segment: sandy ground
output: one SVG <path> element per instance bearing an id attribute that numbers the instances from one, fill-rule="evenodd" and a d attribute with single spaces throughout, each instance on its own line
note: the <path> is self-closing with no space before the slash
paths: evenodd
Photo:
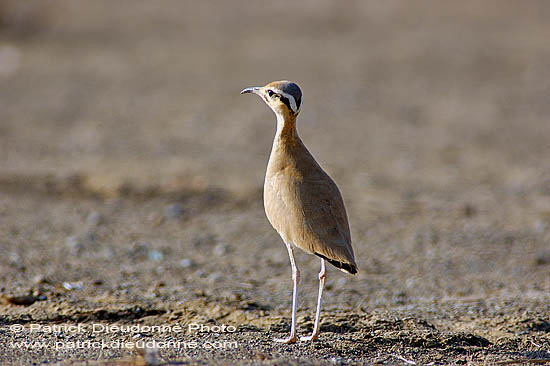
<path id="1" fill-rule="evenodd" d="M 0 3 L 0 357 L 0 361 L 18 363 L 90 364 L 94 362 L 147 363 L 127 342 L 157 342 L 159 361 L 176 364 L 309 365 L 398 364 L 485 364 L 504 360 L 550 359 L 550 47 L 550 4 L 545 1 L 471 1 L 451 2 L 351 1 L 343 5 L 331 1 L 277 2 L 106 1 L 33 1 Z M 304 142 L 341 188 L 348 209 L 359 272 L 354 278 L 329 268 L 319 342 L 276 345 L 271 340 L 289 332 L 291 281 L 286 249 L 264 216 L 262 202 L 263 176 L 275 128 L 275 117 L 259 99 L 239 95 L 240 89 L 279 79 L 296 80 L 304 91 L 304 104 L 298 124 Z M 302 273 L 298 317 L 299 334 L 311 332 L 317 286 L 318 260 L 301 252 L 297 258 Z"/>

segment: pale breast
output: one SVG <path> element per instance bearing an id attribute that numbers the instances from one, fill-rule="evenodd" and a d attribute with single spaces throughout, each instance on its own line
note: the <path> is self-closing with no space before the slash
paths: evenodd
<path id="1" fill-rule="evenodd" d="M 354 264 L 354 258 L 346 213 L 341 195 L 336 185 L 315 161 L 307 149 L 301 143 L 293 149 L 273 149 L 268 166 L 264 187 L 264 203 L 267 217 L 272 225 L 278 232 L 286 243 L 292 243 L 306 252 L 318 254 L 331 259 Z"/>
<path id="2" fill-rule="evenodd" d="M 283 239 L 287 243 L 293 242 L 292 237 L 293 228 L 300 219 L 293 205 L 289 205 L 289 198 L 294 196 L 293 179 L 285 174 L 284 171 L 276 172 L 270 174 L 268 170 L 264 184 L 264 204 L 266 215 L 271 224 Z"/>

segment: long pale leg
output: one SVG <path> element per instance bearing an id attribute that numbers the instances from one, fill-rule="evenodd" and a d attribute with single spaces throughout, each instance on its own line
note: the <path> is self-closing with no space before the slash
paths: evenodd
<path id="1" fill-rule="evenodd" d="M 317 339 L 319 334 L 319 324 L 320 318 L 321 304 L 322 294 L 326 278 L 326 272 L 324 259 L 321 258 L 321 267 L 319 275 L 319 290 L 317 302 L 317 307 L 313 331 L 311 336 L 303 337 L 300 338 L 301 341 L 308 341 Z"/>
<path id="2" fill-rule="evenodd" d="M 295 260 L 292 245 L 285 243 L 286 244 L 289 255 L 292 271 L 293 287 L 292 308 L 291 329 L 289 338 L 279 339 L 274 339 L 275 341 L 285 343 L 294 343 L 297 341 L 296 332 L 296 322 L 297 300 L 297 291 L 298 285 L 300 281 L 300 273 L 297 267 Z"/>

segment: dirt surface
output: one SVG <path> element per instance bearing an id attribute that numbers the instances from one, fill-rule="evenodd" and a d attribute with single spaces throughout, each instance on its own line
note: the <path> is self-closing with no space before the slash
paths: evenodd
<path id="1" fill-rule="evenodd" d="M 489 364 L 496 361 L 550 359 L 550 47 L 550 4 L 545 1 L 426 2 L 376 1 L 233 2 L 28 0 L 0 2 L 0 361 L 25 364 L 155 363 L 204 364 L 280 365 L 427 364 Z M 360 271 L 354 278 L 329 267 L 319 341 L 286 345 L 271 342 L 289 331 L 291 280 L 286 249 L 263 214 L 262 191 L 264 172 L 275 128 L 275 117 L 259 99 L 238 94 L 242 88 L 286 78 L 300 83 L 305 98 L 298 124 L 302 139 L 343 191 L 352 229 L 353 244 Z M 298 330 L 301 335 L 311 332 L 317 288 L 318 259 L 299 252 L 297 259 L 303 277 L 299 295 Z M 158 348 L 139 356 L 138 347 L 153 340 Z"/>

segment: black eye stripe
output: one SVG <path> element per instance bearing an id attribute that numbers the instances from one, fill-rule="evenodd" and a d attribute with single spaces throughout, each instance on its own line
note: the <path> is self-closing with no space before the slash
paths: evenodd
<path id="1" fill-rule="evenodd" d="M 277 93 L 270 89 L 268 89 L 267 92 L 268 97 L 273 98 L 279 98 L 287 107 L 290 111 L 295 112 L 292 107 L 291 104 L 290 99 L 285 96 L 282 95 Z M 301 99 L 302 98 L 298 97 L 296 108 L 299 109 L 301 103 Z"/>
<path id="2" fill-rule="evenodd" d="M 280 100 L 288 107 L 288 109 L 292 111 L 292 107 L 291 107 L 289 99 L 283 96 L 280 96 Z"/>

